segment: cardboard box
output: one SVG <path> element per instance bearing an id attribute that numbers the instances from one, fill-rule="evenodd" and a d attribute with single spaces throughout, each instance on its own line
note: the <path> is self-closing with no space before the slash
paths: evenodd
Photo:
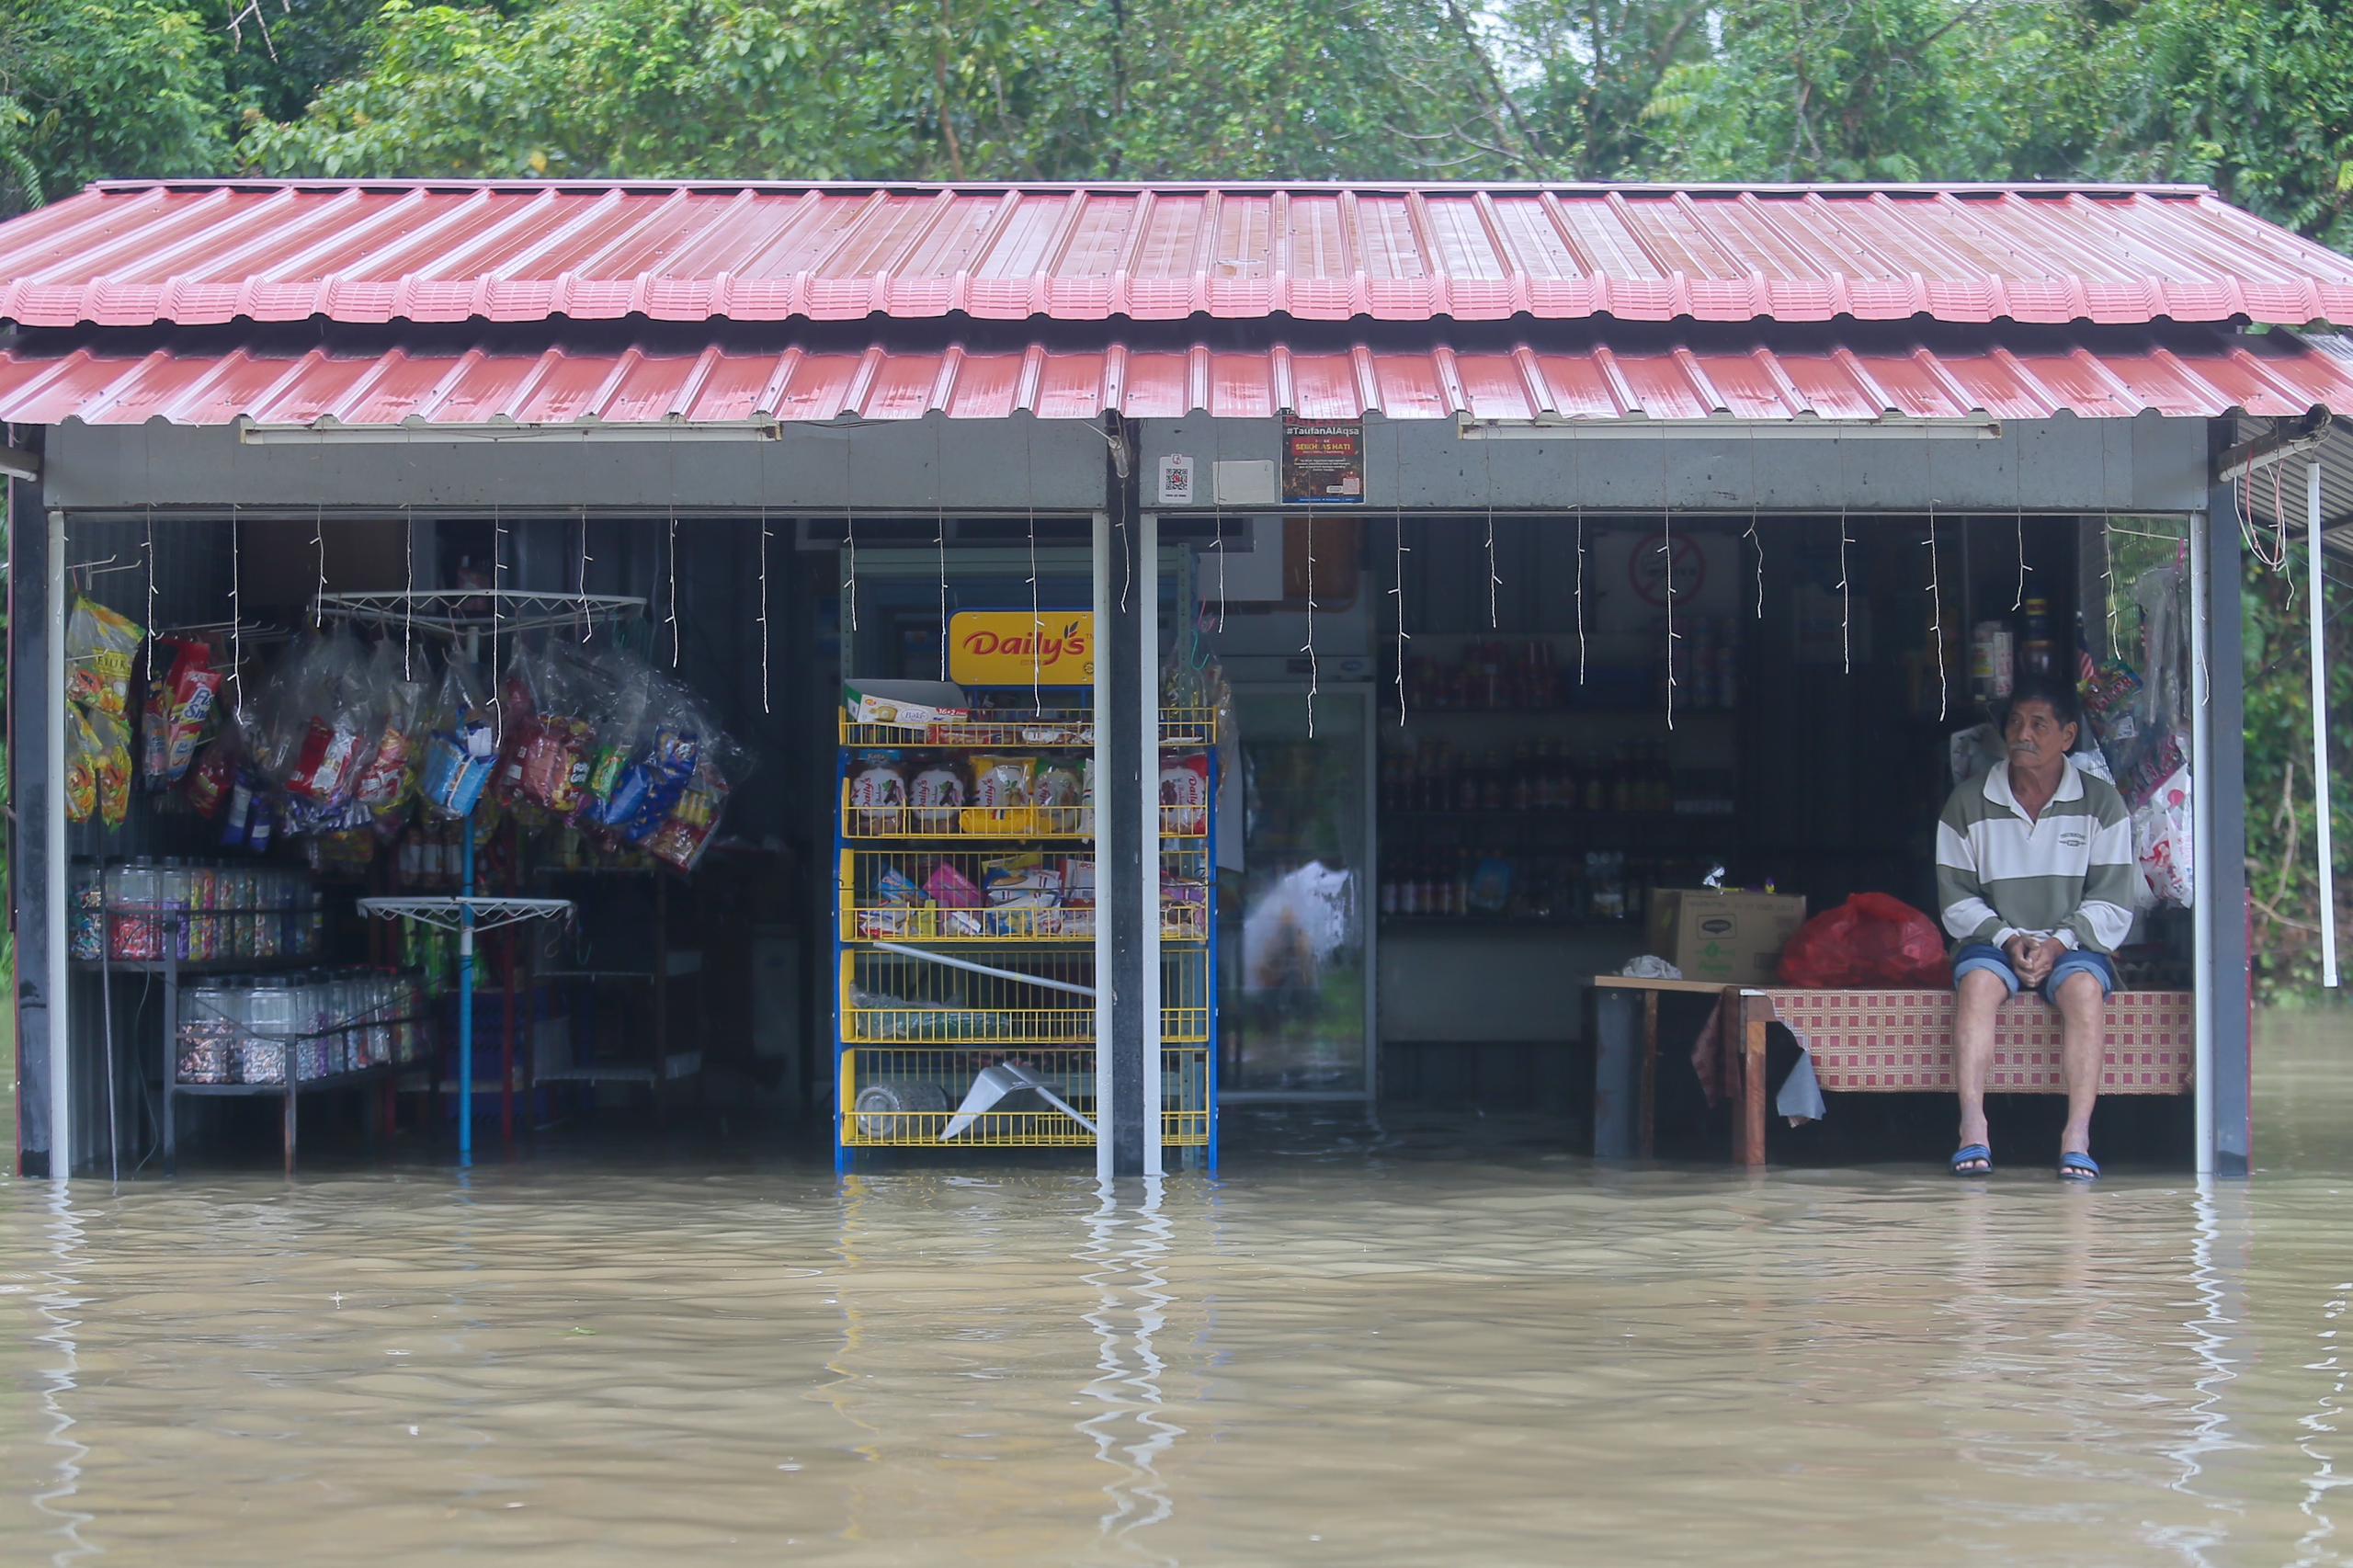
<path id="1" fill-rule="evenodd" d="M 949 682 L 859 680 L 844 682 L 843 703 L 849 723 L 927 731 L 935 725 L 962 723 L 970 719 L 969 702 L 962 688 Z"/>
<path id="2" fill-rule="evenodd" d="M 1780 950 L 1807 917 L 1803 897 L 1705 889 L 1657 889 L 1651 896 L 1647 950 L 1669 960 L 1687 979 L 1730 984 L 1772 983 Z"/>

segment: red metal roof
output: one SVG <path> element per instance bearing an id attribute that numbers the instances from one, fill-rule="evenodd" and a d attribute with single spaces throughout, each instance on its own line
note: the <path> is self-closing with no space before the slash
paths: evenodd
<path id="1" fill-rule="evenodd" d="M 472 329 L 340 348 L 276 343 L 263 328 L 221 335 L 38 334 L 0 349 L 0 419 L 19 423 L 344 425 L 352 426 L 794 421 L 924 416 L 1092 418 L 1112 409 L 1135 417 L 1269 417 L 1286 409 L 1309 416 L 1655 418 L 1836 419 L 2078 416 L 2301 415 L 2319 406 L 2353 415 L 2353 361 L 2286 332 L 2247 336 L 2201 327 L 2132 334 L 2023 328 L 1972 346 L 1969 335 L 1881 328 L 1841 334 L 1782 331 L 1770 345 L 1751 333 L 1628 329 L 1568 346 L 1497 338 L 1483 347 L 1376 347 L 1361 341 L 1237 347 L 1175 338 L 1165 346 L 906 345 L 785 332 L 762 344 L 580 328 L 556 342 Z"/>
<path id="2" fill-rule="evenodd" d="M 1512 318 L 1807 322 L 1928 318 L 1955 323 L 2353 322 L 2353 262 L 2228 205 L 2210 192 L 2186 187 L 1716 187 L 1470 186 L 920 186 L 233 181 L 108 183 L 0 226 L 0 318 L 28 326 L 196 324 L 326 319 L 345 323 L 645 319 L 683 322 L 938 317 L 1167 320 L 1191 317 L 1478 321 Z"/>

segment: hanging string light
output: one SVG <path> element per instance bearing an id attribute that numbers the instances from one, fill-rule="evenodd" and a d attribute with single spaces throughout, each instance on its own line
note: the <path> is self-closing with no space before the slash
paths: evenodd
<path id="1" fill-rule="evenodd" d="M 857 597 L 857 540 L 854 506 L 851 501 L 851 476 L 847 434 L 843 438 L 843 501 L 846 523 L 846 574 L 841 586 L 848 628 L 854 634 L 858 629 Z"/>
<path id="2" fill-rule="evenodd" d="M 1031 597 L 1030 650 L 1032 671 L 1033 715 L 1042 716 L 1042 708 L 1040 645 L 1043 625 L 1040 605 L 1040 590 L 1039 578 L 1034 454 L 1034 421 L 1025 427 L 1025 461 L 1029 570 L 1028 583 Z"/>
<path id="3" fill-rule="evenodd" d="M 938 645 L 938 680 L 944 684 L 949 678 L 949 652 L 948 603 L 949 590 L 945 548 L 944 486 L 944 447 L 940 426 L 935 425 L 935 461 L 934 470 L 936 546 L 938 583 L 939 641 Z"/>
<path id="4" fill-rule="evenodd" d="M 1940 567 L 1935 503 L 1931 498 L 1928 517 L 1928 535 L 1926 541 L 1929 553 L 1929 591 L 1932 604 L 1931 635 L 1935 649 L 1939 687 L 1938 721 L 1946 720 L 1949 707 L 1949 684 L 1945 653 L 1945 642 L 1941 618 Z"/>
<path id="5" fill-rule="evenodd" d="M 1493 451 L 1494 442 L 1482 442 L 1486 481 L 1485 509 L 1485 556 L 1491 631 L 1499 629 L 1498 597 L 1500 579 L 1496 568 L 1496 548 L 1495 528 L 1495 484 L 1493 473 Z"/>
<path id="6" fill-rule="evenodd" d="M 680 662 L 680 635 L 678 617 L 678 583 L 676 566 L 676 508 L 674 504 L 669 512 L 667 533 L 667 572 L 668 586 L 666 619 L 672 640 L 671 669 L 676 669 Z"/>
<path id="7" fill-rule="evenodd" d="M 492 628 L 490 688 L 494 693 L 500 692 L 503 671 L 499 653 L 502 616 L 502 550 L 504 528 L 498 505 L 494 502 L 493 512 L 494 528 L 491 592 Z M 494 742 L 503 747 L 503 717 L 506 704 L 503 699 L 493 702 Z"/>
<path id="8" fill-rule="evenodd" d="M 581 641 L 585 644 L 592 639 L 595 620 L 588 604 L 586 583 L 591 557 L 588 551 L 588 521 L 585 506 L 577 509 L 578 550 L 577 591 L 580 619 L 582 623 Z"/>
<path id="9" fill-rule="evenodd" d="M 1222 507 L 1216 498 L 1214 463 L 1212 463 L 1213 522 L 1214 533 L 1213 547 L 1217 554 L 1218 574 L 1216 631 L 1222 635 L 1225 629 L 1227 597 L 1227 562 Z"/>
<path id="10" fill-rule="evenodd" d="M 1665 719 L 1667 730 L 1672 733 L 1675 727 L 1675 697 L 1677 684 L 1675 659 L 1677 638 L 1674 621 L 1675 579 L 1675 560 L 1672 535 L 1671 508 L 1662 507 L 1662 516 L 1666 645 Z"/>
<path id="11" fill-rule="evenodd" d="M 1320 663 L 1315 645 L 1315 570 L 1316 566 L 1314 517 L 1311 515 L 1306 520 L 1307 561 L 1306 641 L 1302 650 L 1309 657 L 1311 676 L 1306 699 L 1307 736 L 1312 741 L 1314 737 L 1315 703 L 1320 688 Z"/>
<path id="12" fill-rule="evenodd" d="M 238 506 L 232 503 L 232 585 L 230 592 L 231 625 L 233 646 L 230 679 L 235 687 L 232 712 L 241 726 L 244 719 L 242 703 L 244 684 L 242 650 L 241 528 Z"/>
<path id="13" fill-rule="evenodd" d="M 313 541 L 316 559 L 317 590 L 314 598 L 314 629 L 324 629 L 324 599 L 328 588 L 323 528 L 323 506 L 314 506 L 314 535 Z"/>
<path id="14" fill-rule="evenodd" d="M 2014 515 L 2017 535 L 2017 563 L 2018 569 L 2012 610 L 2015 614 L 2022 609 L 2027 575 L 2031 570 L 2027 562 L 2023 532 L 2023 513 L 2021 509 Z"/>
<path id="15" fill-rule="evenodd" d="M 1849 541 L 1846 509 L 1842 506 L 1839 517 L 1839 573 L 1838 586 L 1841 597 L 1842 667 L 1844 672 L 1851 676 L 1851 596 L 1848 579 L 1847 549 Z"/>
<path id="16" fill-rule="evenodd" d="M 2103 594 L 2107 609 L 2108 649 L 2111 657 L 2115 656 L 2120 644 L 2119 619 L 2114 585 L 2113 535 L 2110 518 L 2104 514 L 2101 522 L 2101 540 L 2104 558 L 2103 577 Z"/>
<path id="17" fill-rule="evenodd" d="M 1406 648 L 1411 639 L 1405 625 L 1405 556 L 1409 552 L 1404 541 L 1403 515 L 1401 510 L 1393 514 L 1393 528 L 1395 560 L 1395 585 L 1390 591 L 1395 601 L 1395 631 L 1396 653 L 1394 679 L 1398 696 L 1398 722 L 1401 730 L 1407 724 Z"/>
<path id="18" fill-rule="evenodd" d="M 413 629 L 415 593 L 415 537 L 413 506 L 404 506 L 404 590 L 403 597 L 404 660 L 404 680 L 414 680 L 413 659 Z"/>
<path id="19" fill-rule="evenodd" d="M 1745 535 L 1754 551 L 1755 619 L 1761 621 L 1764 598 L 1764 586 L 1762 570 L 1762 545 L 1757 525 L 1756 509 L 1752 505 L 1752 515 Z"/>
<path id="20" fill-rule="evenodd" d="M 1581 689 L 1586 684 L 1586 641 L 1583 598 L 1583 576 L 1586 551 L 1584 540 L 1582 504 L 1574 510 L 1574 565 L 1575 574 L 1574 597 L 1578 655 L 1578 684 Z"/>
<path id="21" fill-rule="evenodd" d="M 151 681 L 154 676 L 154 646 L 157 618 L 155 613 L 157 591 L 155 586 L 153 515 L 153 505 L 150 501 L 145 507 L 145 543 L 144 553 L 146 574 L 146 629 L 148 662 Z"/>
<path id="22" fill-rule="evenodd" d="M 767 509 L 763 505 L 759 518 L 758 559 L 760 600 L 758 620 L 761 642 L 761 699 L 763 715 L 771 712 L 770 682 L 769 603 L 768 562 L 769 525 Z"/>

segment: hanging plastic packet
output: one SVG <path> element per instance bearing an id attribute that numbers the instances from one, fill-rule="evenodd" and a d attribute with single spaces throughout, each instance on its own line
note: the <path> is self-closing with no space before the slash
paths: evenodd
<path id="1" fill-rule="evenodd" d="M 560 819 L 568 819 L 583 802 L 595 759 L 597 728 L 592 714 L 608 705 L 601 666 L 572 653 L 568 644 L 552 644 L 540 661 L 533 720 L 525 726 L 515 752 L 516 794 Z"/>
<path id="2" fill-rule="evenodd" d="M 498 748 L 494 709 L 481 694 L 483 687 L 479 669 L 453 660 L 445 671 L 432 711 L 431 736 L 426 748 L 421 795 L 428 807 L 444 817 L 468 816 L 480 801 L 497 763 Z"/>
<path id="3" fill-rule="evenodd" d="M 190 809 L 201 819 L 215 819 L 224 807 L 234 780 L 233 743 L 226 733 L 205 749 L 186 776 L 183 789 Z"/>
<path id="4" fill-rule="evenodd" d="M 129 716 L 131 675 L 136 653 L 144 635 L 143 629 L 124 616 L 85 597 L 77 599 L 67 627 L 67 697 L 88 710 L 120 720 Z"/>
<path id="5" fill-rule="evenodd" d="M 426 693 L 426 683 L 404 677 L 402 659 L 388 638 L 379 642 L 369 659 L 367 678 L 383 719 L 372 754 L 358 774 L 351 798 L 380 820 L 404 805 L 415 786 L 418 763 L 419 722 Z"/>
<path id="6" fill-rule="evenodd" d="M 65 788 L 66 813 L 69 821 L 77 824 L 89 822 L 96 812 L 97 803 L 100 742 L 89 718 L 79 707 L 69 707 L 66 715 L 66 757 Z"/>
<path id="7" fill-rule="evenodd" d="M 724 812 L 730 787 L 712 759 L 706 757 L 665 819 L 645 845 L 649 855 L 685 874 L 693 872 L 716 833 Z"/>
<path id="8" fill-rule="evenodd" d="M 88 723 L 97 744 L 94 765 L 98 817 L 108 829 L 119 828 L 127 819 L 133 773 L 129 728 L 123 720 L 102 713 L 89 715 Z"/>

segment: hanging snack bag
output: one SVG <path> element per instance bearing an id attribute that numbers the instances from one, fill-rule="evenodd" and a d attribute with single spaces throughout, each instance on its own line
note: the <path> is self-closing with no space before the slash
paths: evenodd
<path id="1" fill-rule="evenodd" d="M 233 746 L 226 733 L 209 745 L 188 773 L 183 789 L 190 808 L 199 817 L 207 820 L 217 818 L 226 802 L 234 781 Z"/>
<path id="2" fill-rule="evenodd" d="M 85 597 L 76 602 L 67 627 L 67 697 L 90 711 L 120 720 L 129 716 L 131 666 L 143 633 L 142 629 L 130 619 Z"/>
<path id="3" fill-rule="evenodd" d="M 406 678 L 403 660 L 388 639 L 379 643 L 370 657 L 368 677 L 383 719 L 373 754 L 358 774 L 352 798 L 380 822 L 404 806 L 415 788 L 418 763 L 420 719 L 427 688 L 423 681 Z"/>
<path id="4" fill-rule="evenodd" d="M 108 828 L 119 828 L 127 819 L 133 769 L 128 724 L 121 719 L 100 713 L 89 716 L 88 724 L 96 741 L 95 775 L 98 817 Z"/>
<path id="5" fill-rule="evenodd" d="M 683 873 L 693 872 L 722 819 L 730 787 L 713 760 L 707 756 L 687 790 L 680 795 L 668 816 L 645 846 L 650 856 Z"/>
<path id="6" fill-rule="evenodd" d="M 150 669 L 142 712 L 139 740 L 141 781 L 150 790 L 159 790 L 168 785 L 165 771 L 172 706 L 170 697 L 170 665 L 166 651 L 178 645 L 158 641 L 150 653 Z"/>
<path id="7" fill-rule="evenodd" d="M 90 719 L 79 707 L 69 707 L 66 715 L 66 763 L 65 782 L 66 813 L 71 823 L 87 823 L 97 811 L 100 743 Z"/>
<path id="8" fill-rule="evenodd" d="M 469 815 L 481 800 L 496 765 L 498 749 L 494 708 L 483 695 L 484 687 L 479 669 L 453 659 L 446 669 L 432 710 L 422 783 L 422 798 L 430 808 L 445 817 L 457 818 Z"/>

